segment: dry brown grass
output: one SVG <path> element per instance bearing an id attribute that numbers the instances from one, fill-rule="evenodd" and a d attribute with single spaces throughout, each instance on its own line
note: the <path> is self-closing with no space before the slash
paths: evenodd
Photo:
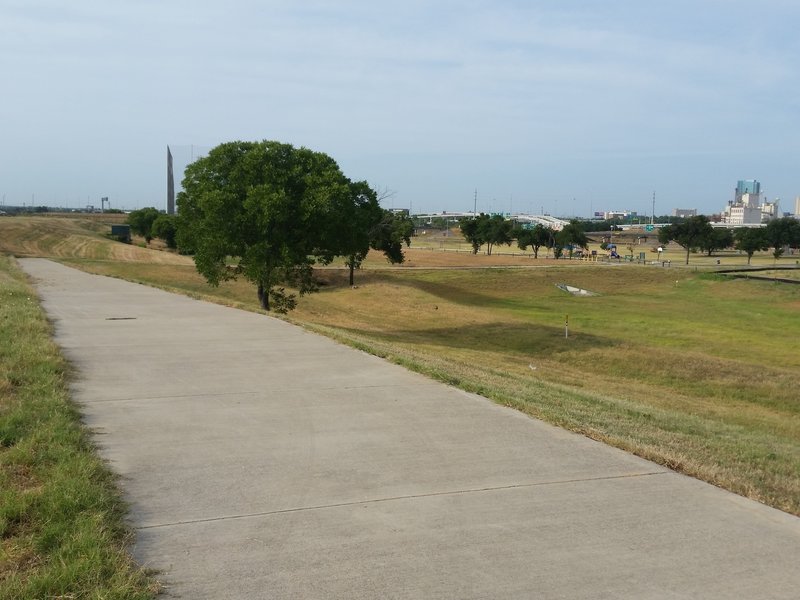
<path id="1" fill-rule="evenodd" d="M 20 257 L 30 257 L 98 259 L 126 262 L 185 265 L 193 264 L 190 258 L 169 252 L 165 252 L 110 240 L 107 236 L 110 232 L 110 222 L 118 222 L 121 215 L 106 215 L 114 218 L 110 221 L 106 220 L 103 215 L 91 215 L 90 218 L 60 218 L 56 216 L 12 217 L 0 218 L 0 252 Z"/>

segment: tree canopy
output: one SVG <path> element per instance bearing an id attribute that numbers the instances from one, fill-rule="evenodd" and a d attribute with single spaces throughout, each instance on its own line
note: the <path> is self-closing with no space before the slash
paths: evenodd
<path id="1" fill-rule="evenodd" d="M 577 220 L 571 220 L 568 224 L 563 227 L 560 231 L 556 233 L 554 248 L 556 249 L 556 257 L 559 257 L 564 248 L 568 248 L 570 259 L 572 256 L 573 250 L 576 246 L 584 249 L 588 248 L 588 239 L 582 226 Z"/>
<path id="2" fill-rule="evenodd" d="M 403 263 L 405 258 L 402 249 L 403 243 L 409 246 L 413 228 L 411 220 L 405 215 L 381 208 L 376 193 L 364 182 L 359 182 L 352 185 L 353 196 L 340 198 L 346 202 L 334 211 L 333 219 L 326 234 L 331 238 L 325 246 L 336 255 L 343 256 L 349 271 L 349 284 L 354 286 L 354 271 L 360 268 L 370 249 L 382 251 L 390 263 Z"/>
<path id="3" fill-rule="evenodd" d="M 251 142 L 238 141 L 221 144 L 186 168 L 182 191 L 178 196 L 179 216 L 178 246 L 192 250 L 197 269 L 212 285 L 241 275 L 256 284 L 259 301 L 265 310 L 288 311 L 296 305 L 295 296 L 286 292 L 284 286 L 295 287 L 301 295 L 317 289 L 311 273 L 314 264 L 327 264 L 335 256 L 358 257 L 365 252 L 365 238 L 359 234 L 366 222 L 383 216 L 375 208 L 375 194 L 365 182 L 352 182 L 346 178 L 334 160 L 326 154 L 273 141 Z"/>
<path id="4" fill-rule="evenodd" d="M 471 245 L 473 250 L 473 254 L 476 254 L 480 248 L 485 242 L 485 229 L 481 226 L 482 220 L 486 215 L 481 214 L 480 218 L 476 217 L 469 219 L 462 220 L 459 225 L 461 231 L 463 236 Z"/>
<path id="5" fill-rule="evenodd" d="M 487 255 L 491 255 L 493 248 L 496 244 L 503 244 L 510 245 L 514 238 L 514 225 L 510 220 L 506 220 L 502 215 L 489 215 L 482 213 L 479 216 L 461 221 L 460 226 L 461 231 L 467 241 L 471 244 L 475 255 L 483 244 L 487 244 Z"/>
<path id="6" fill-rule="evenodd" d="M 661 228 L 658 235 L 659 239 L 663 244 L 673 240 L 686 249 L 686 264 L 689 264 L 689 256 L 691 251 L 700 247 L 713 236 L 714 230 L 706 216 L 702 215 L 699 215 L 688 218 L 684 222 L 674 224 Z"/>
<path id="7" fill-rule="evenodd" d="M 153 207 L 149 207 L 133 211 L 128 215 L 127 220 L 132 232 L 145 238 L 148 244 L 155 236 L 152 230 L 154 222 L 158 219 L 161 214 L 160 211 Z"/>
<path id="8" fill-rule="evenodd" d="M 713 252 L 731 247 L 734 242 L 733 231 L 727 228 L 713 228 L 711 233 L 706 237 L 700 240 L 698 246 L 702 250 L 707 252 L 708 256 L 711 256 Z"/>
<path id="9" fill-rule="evenodd" d="M 515 230 L 514 234 L 517 240 L 517 244 L 520 249 L 524 251 L 531 247 L 534 254 L 534 258 L 538 258 L 539 249 L 543 246 L 549 248 L 553 246 L 555 237 L 555 233 L 552 229 L 537 223 L 532 228 L 525 228 L 519 227 Z"/>
<path id="10" fill-rule="evenodd" d="M 177 215 L 160 214 L 153 222 L 151 228 L 151 235 L 164 241 L 168 248 L 174 249 L 178 247 L 176 239 L 177 233 Z"/>
<path id="11" fill-rule="evenodd" d="M 776 251 L 786 246 L 794 248 L 800 247 L 800 221 L 792 217 L 783 217 L 783 218 L 772 220 L 767 225 L 765 234 L 768 242 Z"/>
<path id="12" fill-rule="evenodd" d="M 735 240 L 735 249 L 745 252 L 748 258 L 748 264 L 750 264 L 753 254 L 757 251 L 767 250 L 770 246 L 765 229 L 758 227 L 753 228 L 742 228 L 735 230 L 734 236 Z"/>

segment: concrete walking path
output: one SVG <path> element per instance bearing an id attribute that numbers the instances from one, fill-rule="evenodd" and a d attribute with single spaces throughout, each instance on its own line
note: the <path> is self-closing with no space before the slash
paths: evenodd
<path id="1" fill-rule="evenodd" d="M 20 264 L 33 276 L 60 345 L 77 372 L 72 389 L 106 459 L 120 475 L 137 537 L 133 555 L 144 565 L 161 570 L 167 597 L 198 598 L 352 599 L 603 598 L 797 598 L 800 593 L 800 519 L 710 486 L 591 440 L 545 424 L 270 317 L 215 305 L 124 281 L 86 274 L 43 259 L 24 259 Z"/>

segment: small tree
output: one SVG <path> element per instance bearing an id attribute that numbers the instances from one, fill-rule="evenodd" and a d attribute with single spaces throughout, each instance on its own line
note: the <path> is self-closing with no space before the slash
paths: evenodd
<path id="1" fill-rule="evenodd" d="M 155 220 L 151 227 L 151 235 L 164 241 L 168 248 L 173 249 L 177 248 L 177 244 L 176 240 L 177 234 L 177 217 L 174 215 L 160 214 Z"/>
<path id="2" fill-rule="evenodd" d="M 584 249 L 588 249 L 588 239 L 581 224 L 575 220 L 571 220 L 568 224 L 563 227 L 556 235 L 556 244 L 560 247 L 563 252 L 564 247 L 569 247 L 569 257 L 572 258 L 574 246 L 577 246 Z"/>
<path id="3" fill-rule="evenodd" d="M 800 221 L 791 217 L 784 217 L 769 222 L 766 227 L 765 234 L 767 241 L 774 250 L 773 254 L 776 260 L 782 255 L 786 246 L 794 248 L 800 247 Z"/>
<path id="4" fill-rule="evenodd" d="M 402 249 L 403 245 L 410 246 L 413 229 L 413 223 L 407 215 L 393 212 L 389 210 L 383 210 L 382 219 L 370 230 L 370 248 L 383 252 L 390 263 L 403 263 L 405 259 Z"/>
<path id="5" fill-rule="evenodd" d="M 700 247 L 710 238 L 713 236 L 713 228 L 705 215 L 698 215 L 689 218 L 682 223 L 678 223 L 664 227 L 659 230 L 659 241 L 666 243 L 673 240 L 686 249 L 686 264 L 689 265 L 689 258 L 691 251 Z"/>
<path id="6" fill-rule="evenodd" d="M 762 251 L 769 248 L 769 243 L 765 230 L 761 228 L 741 228 L 736 230 L 734 234 L 735 242 L 735 249 L 745 252 L 748 258 L 748 266 L 751 262 L 752 256 L 757 251 Z"/>
<path id="7" fill-rule="evenodd" d="M 373 228 L 377 227 L 383 216 L 383 210 L 379 205 L 375 191 L 365 182 L 358 182 L 351 185 L 351 196 L 344 195 L 339 198 L 341 202 L 332 213 L 332 219 L 325 234 L 331 238 L 325 245 L 333 254 L 343 256 L 346 265 L 349 269 L 349 277 L 350 285 L 354 285 L 354 270 L 360 268 L 370 249 L 371 235 Z M 327 259 L 333 259 L 331 254 Z"/>
<path id="8" fill-rule="evenodd" d="M 481 213 L 478 217 L 464 220 L 460 224 L 461 231 L 465 238 L 472 246 L 475 255 L 483 244 L 487 244 L 487 255 L 491 255 L 494 245 L 499 244 L 510 245 L 514 238 L 514 227 L 512 222 L 499 215 L 489 215 Z"/>
<path id="9" fill-rule="evenodd" d="M 488 219 L 488 215 L 481 213 L 478 217 L 462 220 L 459 225 L 461 232 L 464 237 L 471 245 L 473 250 L 473 254 L 476 254 L 480 248 L 486 241 L 486 228 L 485 224 Z"/>
<path id="10" fill-rule="evenodd" d="M 543 246 L 550 247 L 550 243 L 553 238 L 553 231 L 550 229 L 540 224 L 536 224 L 531 229 L 517 228 L 516 232 L 517 243 L 519 248 L 524 251 L 530 246 L 534 254 L 534 258 L 538 259 L 538 255 L 539 249 Z"/>
<path id="11" fill-rule="evenodd" d="M 513 223 L 500 215 L 494 215 L 483 222 L 484 231 L 484 235 L 487 245 L 487 255 L 491 255 L 494 245 L 499 244 L 511 245 L 513 238 Z"/>
<path id="12" fill-rule="evenodd" d="M 731 247 L 734 242 L 733 233 L 731 229 L 725 228 L 713 228 L 711 235 L 701 241 L 699 247 L 702 250 L 706 252 L 709 257 L 711 256 L 713 252 Z"/>
<path id="13" fill-rule="evenodd" d="M 161 214 L 155 207 L 148 207 L 139 210 L 133 211 L 128 215 L 127 221 L 131 228 L 132 232 L 145 238 L 147 244 L 155 237 L 152 230 L 153 224 Z"/>

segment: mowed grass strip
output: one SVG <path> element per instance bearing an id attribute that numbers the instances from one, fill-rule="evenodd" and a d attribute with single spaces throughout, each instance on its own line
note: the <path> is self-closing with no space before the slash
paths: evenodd
<path id="1" fill-rule="evenodd" d="M 126 550 L 129 534 L 123 522 L 125 507 L 119 496 L 114 479 L 97 455 L 76 409 L 69 399 L 65 381 L 66 364 L 50 338 L 50 328 L 25 277 L 8 257 L 0 256 L 0 598 L 112 598 L 139 599 L 154 598 L 157 592 L 157 583 L 134 564 Z"/>

